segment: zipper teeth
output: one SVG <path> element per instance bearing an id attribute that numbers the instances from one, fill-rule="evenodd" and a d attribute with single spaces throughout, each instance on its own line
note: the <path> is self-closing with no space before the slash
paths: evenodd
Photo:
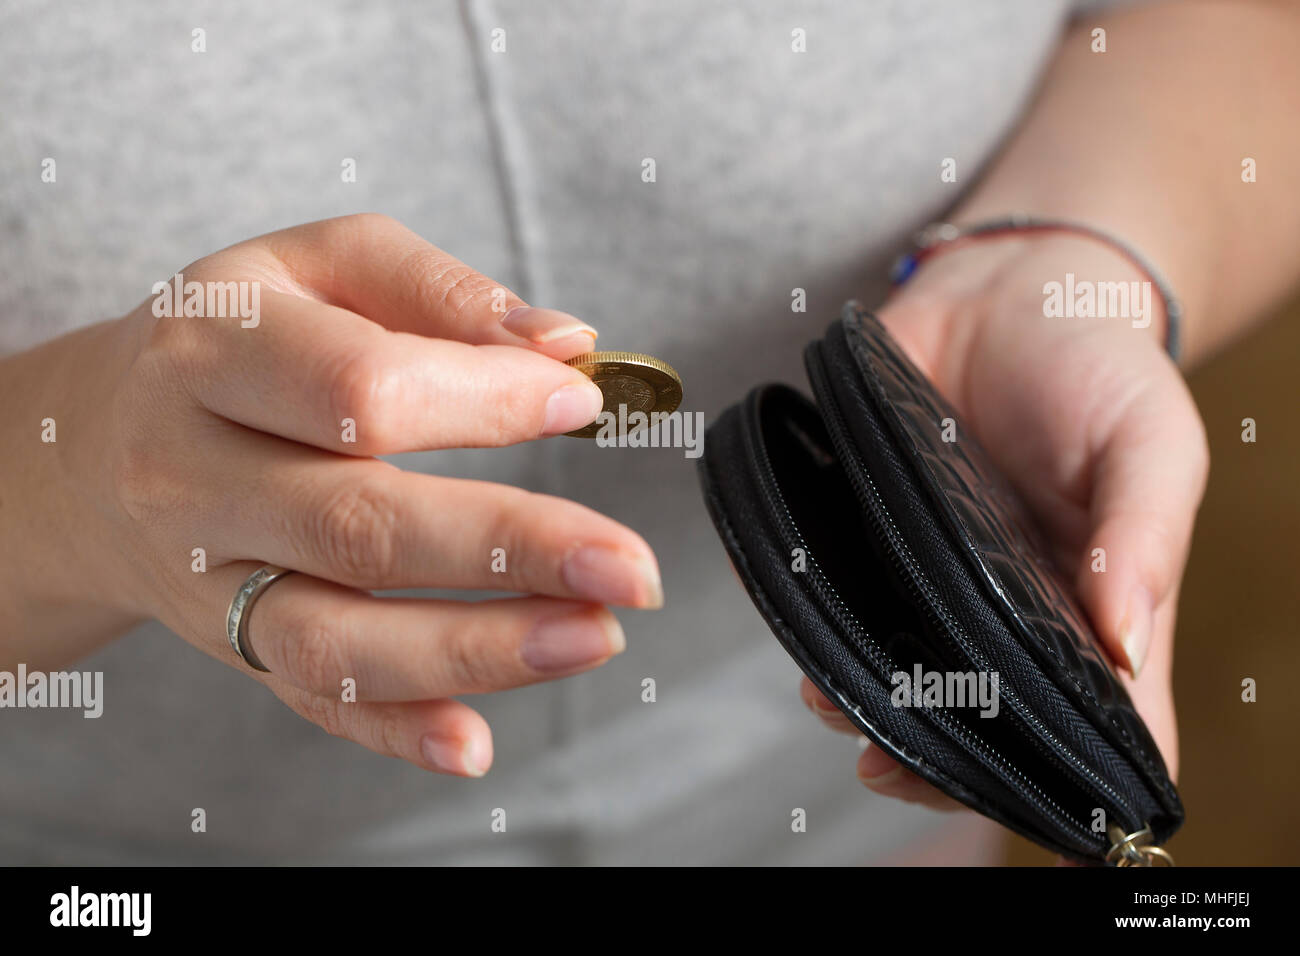
<path id="1" fill-rule="evenodd" d="M 862 498 L 868 498 L 868 510 L 877 531 L 885 531 L 891 543 L 891 556 L 896 552 L 906 567 L 908 582 L 921 591 L 927 608 L 934 607 L 948 625 L 943 632 L 957 651 L 974 664 L 977 655 L 964 629 L 939 598 L 936 590 L 924 574 L 885 506 L 857 451 L 847 439 L 847 427 L 829 388 L 822 388 L 829 401 L 825 404 L 832 420 L 832 432 L 841 453 L 847 451 L 859 466 L 855 469 L 844 469 Z M 1035 744 L 1048 743 L 1047 754 L 1092 784 L 1095 796 L 1110 799 L 1114 806 L 1128 814 L 1130 823 L 1138 823 L 1139 816 L 1124 797 L 1106 781 L 1075 757 L 1037 717 L 1025 709 L 1014 691 L 1009 698 L 1014 712 L 1042 735 L 1030 741 Z M 826 386 L 824 369 L 818 369 L 817 375 Z M 888 530 L 881 527 L 882 521 L 888 524 Z"/>
<path id="2" fill-rule="evenodd" d="M 895 670 L 894 662 L 877 647 L 862 639 L 861 635 L 867 633 L 856 616 L 847 606 L 834 586 L 822 572 L 793 519 L 788 506 L 776 483 L 773 469 L 764 449 L 751 445 L 751 454 L 759 463 L 768 496 L 780 504 L 780 510 L 774 512 L 786 535 L 801 547 L 808 559 L 810 574 L 832 606 L 831 611 L 837 622 L 850 636 L 858 650 L 883 670 Z M 1084 845 L 1092 849 L 1096 841 L 1088 828 L 1072 817 L 1028 779 L 1000 753 L 959 725 L 941 711 L 931 711 L 931 715 L 946 731 L 966 744 L 970 749 L 998 766 L 1034 793 L 1050 812 L 1049 816 L 1062 830 L 1086 837 Z"/>
<path id="3" fill-rule="evenodd" d="M 1035 745 L 1042 739 L 1050 744 L 1044 754 L 1086 778 L 1100 792 L 1093 795 L 1103 798 L 1109 797 L 1116 807 L 1129 813 L 1131 820 L 1136 820 L 1137 816 L 1124 798 L 1085 764 L 1063 751 L 1064 746 L 1046 725 L 1024 707 L 1018 695 L 1014 693 L 1008 695 L 1014 712 L 1022 720 L 1030 724 L 1041 736 L 1029 738 Z M 905 548 L 891 517 L 885 516 L 889 525 L 891 542 Z M 965 651 L 968 640 L 949 636 L 950 644 L 960 651 Z M 951 613 L 945 609 L 939 614 L 956 629 L 961 628 Z M 931 594 L 935 594 L 933 587 L 928 581 L 918 581 L 917 585 Z M 964 656 L 974 664 L 973 652 L 967 651 Z M 877 493 L 872 485 L 872 493 Z M 964 639 L 965 632 L 961 631 Z"/>

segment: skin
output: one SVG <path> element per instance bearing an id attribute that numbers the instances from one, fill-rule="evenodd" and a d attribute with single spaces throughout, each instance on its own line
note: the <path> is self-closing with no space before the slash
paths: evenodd
<path id="1" fill-rule="evenodd" d="M 476 777 L 492 763 L 491 734 L 483 717 L 451 696 L 503 689 L 589 670 L 624 649 L 624 637 L 607 605 L 653 608 L 662 602 L 655 556 L 639 535 L 582 505 L 501 485 L 406 473 L 374 457 L 414 449 L 504 445 L 571 430 L 593 421 L 603 401 L 594 383 L 559 360 L 592 349 L 595 332 L 572 316 L 548 310 L 518 311 L 525 303 L 388 218 L 364 215 L 307 225 L 242 243 L 184 268 L 186 280 L 259 281 L 262 287 L 260 324 L 244 329 L 238 319 L 155 317 L 151 299 L 121 319 L 96 325 L 2 363 L 3 401 L 23 411 L 7 418 L 9 447 L 30 447 L 30 423 L 54 417 L 59 438 L 5 470 L 6 531 L 3 663 L 50 670 L 77 659 L 144 619 L 156 618 L 202 651 L 260 681 L 296 712 L 332 733 L 431 770 Z M 241 582 L 264 562 L 300 571 L 268 588 L 250 616 L 250 643 L 271 674 L 255 673 L 236 659 L 224 638 L 226 607 Z M 515 590 L 529 596 L 476 603 L 374 598 L 371 589 L 418 587 Z M 195 546 L 207 550 L 206 573 L 190 568 Z M 342 702 L 343 679 L 355 679 L 357 702 Z M 505 574 L 491 568 L 495 547 L 507 553 Z M 343 420 L 356 421 L 356 443 L 343 441 Z"/>
<path id="2" fill-rule="evenodd" d="M 262 322 L 246 330 L 236 320 L 155 318 L 147 301 L 133 312 L 0 361 L 0 437 L 8 449 L 30 449 L 34 422 L 55 418 L 59 442 L 10 456 L 0 480 L 0 664 L 52 670 L 86 655 L 144 619 L 157 618 L 198 649 L 260 681 L 296 712 L 332 733 L 433 771 L 475 776 L 493 759 L 488 724 L 454 695 L 498 690 L 596 668 L 625 645 L 608 605 L 654 608 L 662 599 L 655 557 L 637 533 L 573 503 L 494 484 L 401 473 L 375 456 L 415 449 L 505 445 L 575 428 L 594 419 L 600 404 L 595 387 L 559 360 L 592 348 L 595 332 L 574 317 L 546 309 L 502 314 L 496 284 L 383 216 L 351 216 L 253 239 L 185 267 L 186 279 L 262 282 Z M 1144 279 L 1109 247 L 1082 239 L 1042 237 L 980 243 L 931 260 L 880 316 L 951 401 L 1042 522 L 1057 561 L 1077 582 L 1080 599 L 1174 771 L 1178 762 L 1170 674 L 1177 589 L 1207 471 L 1205 433 L 1179 373 L 1162 351 L 1163 315 L 1143 330 L 1115 320 L 1044 320 L 1042 286 L 1069 273 L 1098 280 Z M 1283 173 L 1300 150 L 1298 125 L 1258 119 L 1297 115 L 1299 15 L 1290 4 L 1185 0 L 1092 19 L 1069 32 L 1021 128 L 951 218 L 962 223 L 1017 211 L 1082 220 L 1130 240 L 1164 271 L 1184 303 L 1186 356 L 1194 365 L 1266 312 L 1300 273 L 1300 181 Z M 222 633 L 228 601 L 249 572 L 269 561 L 300 571 L 269 588 L 251 617 L 251 644 L 273 673 L 254 673 L 233 657 Z M 877 792 L 938 806 L 947 800 L 872 747 L 859 758 L 858 775 Z M 518 590 L 528 597 L 469 605 L 446 601 L 375 599 L 369 591 L 408 586 Z M 805 681 L 802 697 L 831 728 L 852 730 Z M 1260 182 L 1243 186 L 1238 175 L 1243 155 L 1259 160 Z M 1111 52 L 1091 54 L 1088 30 L 1106 27 Z M 1107 574 L 1087 571 L 1092 547 L 1107 548 Z M 340 703 L 340 681 L 355 677 L 359 703 Z M 506 548 L 508 573 L 493 573 L 488 554 Z M 207 549 L 207 573 L 191 571 L 192 548 Z M 357 443 L 341 441 L 343 419 L 356 420 Z M 526 305 L 506 292 L 507 310 Z"/>

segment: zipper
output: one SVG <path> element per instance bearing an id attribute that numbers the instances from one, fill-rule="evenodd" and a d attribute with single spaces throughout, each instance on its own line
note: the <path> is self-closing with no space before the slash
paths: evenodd
<path id="1" fill-rule="evenodd" d="M 942 601 L 896 526 L 851 440 L 841 412 L 829 385 L 822 357 L 818 353 L 816 363 L 809 363 L 810 378 L 823 407 L 823 414 L 839 453 L 851 455 L 857 468 L 843 468 L 868 513 L 874 531 L 888 542 L 890 556 L 897 559 L 909 588 L 941 626 L 940 631 L 960 658 L 979 668 L 980 662 L 965 629 Z M 1070 752 L 1038 718 L 1026 710 L 1018 695 L 1013 693 L 1009 699 L 1014 714 L 1035 730 L 1028 738 L 1037 749 L 1075 775 L 1093 795 L 1127 815 L 1125 822 L 1138 826 L 1142 819 L 1126 798 Z"/>
<path id="2" fill-rule="evenodd" d="M 787 541 L 802 549 L 808 560 L 807 573 L 816 586 L 823 603 L 843 632 L 849 635 L 856 650 L 882 672 L 891 673 L 898 669 L 881 649 L 862 636 L 869 633 L 839 595 L 838 591 L 821 570 L 795 522 L 776 481 L 774 470 L 764 448 L 753 440 L 754 429 L 745 428 L 745 441 L 750 457 L 756 464 L 771 515 L 775 520 Z M 1094 854 L 1098 848 L 1098 839 L 1088 828 L 1063 810 L 1001 754 L 941 711 L 932 710 L 927 713 L 950 735 L 962 743 L 996 773 L 1000 770 L 1003 781 L 1057 825 L 1060 831 L 1082 841 L 1073 845 Z M 922 602 L 930 615 L 931 602 Z"/>

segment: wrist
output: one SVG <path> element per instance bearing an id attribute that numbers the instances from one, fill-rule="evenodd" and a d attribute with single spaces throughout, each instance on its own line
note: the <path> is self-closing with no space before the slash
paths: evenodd
<path id="1" fill-rule="evenodd" d="M 1106 328 L 1164 351 L 1169 329 L 1164 297 L 1154 279 L 1124 249 L 1088 235 L 1050 231 L 1007 231 L 956 241 L 921 260 L 910 278 L 890 297 L 888 309 L 915 316 L 926 315 L 935 335 L 959 336 L 967 326 L 988 322 L 1020 323 L 1037 316 L 1055 324 L 1063 334 L 1083 329 Z"/>
<path id="2" fill-rule="evenodd" d="M 112 637 L 145 616 L 123 599 L 125 565 L 104 519 L 103 492 L 110 428 L 105 420 L 116 361 L 114 322 L 83 329 L 3 360 L 4 402 L 10 412 L 3 427 L 14 466 L 5 470 L 2 490 L 8 506 L 4 531 L 2 576 L 11 620 L 4 629 L 43 653 L 61 654 L 58 645 L 72 639 Z"/>

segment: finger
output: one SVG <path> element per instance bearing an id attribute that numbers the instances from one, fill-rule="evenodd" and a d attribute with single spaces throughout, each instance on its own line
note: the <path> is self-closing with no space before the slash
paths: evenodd
<path id="1" fill-rule="evenodd" d="M 1078 576 L 1078 591 L 1105 647 L 1115 661 L 1139 675 L 1152 643 L 1156 615 L 1174 593 L 1186 560 L 1194 519 L 1205 485 L 1209 457 L 1203 428 L 1181 384 L 1154 383 L 1127 407 L 1095 458 L 1091 512 L 1091 532 Z"/>
<path id="2" fill-rule="evenodd" d="M 379 598 L 306 576 L 296 575 L 277 583 L 256 606 L 248 628 L 248 642 L 268 670 L 294 686 L 325 697 L 337 697 L 346 679 L 360 701 L 407 701 L 502 690 L 571 675 L 598 667 L 627 646 L 617 619 L 601 605 L 534 597 L 468 603 L 449 601 Z"/>
<path id="3" fill-rule="evenodd" d="M 566 676 L 598 667 L 627 646 L 617 619 L 602 605 L 537 597 L 471 602 L 378 597 L 301 574 L 292 574 L 263 589 L 253 607 L 245 609 L 246 632 L 242 647 L 282 682 L 330 700 L 347 694 L 364 701 L 409 701 L 500 690 Z M 240 561 L 202 576 L 203 602 L 208 609 L 207 629 L 214 639 L 223 625 L 229 600 L 257 565 Z M 212 650 L 228 663 L 247 669 L 230 647 L 217 644 Z"/>
<path id="4" fill-rule="evenodd" d="M 185 504 L 192 524 L 206 529 L 204 547 L 219 560 L 250 559 L 272 563 L 354 587 L 377 589 L 416 587 L 484 589 L 541 594 L 650 609 L 662 605 L 662 587 L 653 551 L 638 533 L 589 508 L 567 500 L 484 481 L 438 477 L 401 470 L 387 463 L 343 458 L 263 434 L 229 427 L 209 431 L 201 456 L 177 477 L 180 484 L 191 489 Z"/>
<path id="5" fill-rule="evenodd" d="M 348 455 L 369 456 L 438 448 L 498 446 L 571 431 L 595 420 L 604 404 L 600 389 L 578 370 L 524 349 L 465 343 L 390 332 L 349 311 L 283 293 L 263 295 L 264 314 L 256 327 L 244 328 L 234 322 L 167 320 L 159 342 L 182 384 L 207 410 L 252 428 Z"/>
<path id="6" fill-rule="evenodd" d="M 901 765 L 889 755 L 874 745 L 869 745 L 858 758 L 857 773 L 859 781 L 870 790 L 882 795 L 942 811 L 954 811 L 964 809 L 962 804 L 943 793 L 914 773 Z"/>
<path id="7" fill-rule="evenodd" d="M 322 698 L 274 681 L 267 681 L 275 692 L 296 713 L 335 736 L 355 742 L 379 754 L 398 758 L 432 772 L 467 777 L 481 777 L 491 766 L 493 755 L 492 735 L 487 722 L 473 709 L 456 700 L 436 700 L 405 703 L 364 703 Z"/>
<path id="8" fill-rule="evenodd" d="M 1177 780 L 1179 764 L 1177 722 L 1171 681 L 1174 643 L 1174 628 L 1177 609 L 1177 589 L 1156 611 L 1153 638 L 1150 651 L 1137 679 L 1121 674 L 1121 680 L 1160 751 L 1171 779 Z"/>
<path id="9" fill-rule="evenodd" d="M 392 218 L 375 214 L 360 214 L 315 222 L 259 237 L 227 250 L 227 254 L 260 258 L 259 253 L 268 253 L 283 272 L 283 285 L 367 317 L 389 329 L 474 344 L 528 347 L 560 360 L 593 349 L 596 331 L 577 317 L 552 309 L 532 308 L 502 284 L 482 274 L 432 244 Z"/>
<path id="10" fill-rule="evenodd" d="M 805 676 L 801 680 L 799 693 L 804 704 L 829 728 L 838 732 L 861 736 L 861 731 Z"/>

